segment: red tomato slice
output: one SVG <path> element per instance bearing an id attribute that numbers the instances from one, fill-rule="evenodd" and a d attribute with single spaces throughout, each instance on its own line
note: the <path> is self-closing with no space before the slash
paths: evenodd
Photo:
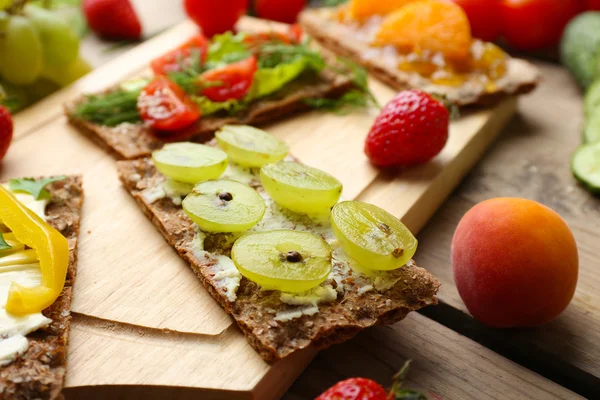
<path id="1" fill-rule="evenodd" d="M 179 86 L 172 82 L 164 76 L 157 76 L 142 90 L 137 102 L 137 106 L 143 120 L 150 124 L 150 126 L 158 130 L 167 131 L 179 130 L 190 125 L 199 119 L 202 114 L 196 105 Z"/>
<path id="2" fill-rule="evenodd" d="M 295 23 L 297 24 L 294 24 L 290 25 L 288 32 L 288 36 L 292 39 L 293 42 L 297 43 L 301 43 L 304 35 L 304 31 L 300 24 Z"/>
<path id="3" fill-rule="evenodd" d="M 191 55 L 196 51 L 200 51 L 201 62 L 204 62 L 206 58 L 208 45 L 208 40 L 202 35 L 200 34 L 195 36 L 177 48 L 152 61 L 150 65 L 156 75 L 166 75 L 171 72 L 181 71 L 185 67 L 189 67 L 192 60 Z"/>
<path id="4" fill-rule="evenodd" d="M 221 102 L 233 99 L 241 99 L 247 94 L 253 82 L 255 74 L 258 68 L 258 63 L 255 55 L 241 61 L 227 65 L 223 67 L 207 71 L 202 74 L 199 79 L 199 83 L 215 83 L 215 86 L 210 86 L 203 89 L 201 93 L 212 101 Z"/>

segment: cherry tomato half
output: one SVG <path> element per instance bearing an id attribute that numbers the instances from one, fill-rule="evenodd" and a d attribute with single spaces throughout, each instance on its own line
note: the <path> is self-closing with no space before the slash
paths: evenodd
<path id="1" fill-rule="evenodd" d="M 151 68 L 156 75 L 166 75 L 171 72 L 181 71 L 183 69 L 190 66 L 192 62 L 192 56 L 195 52 L 199 52 L 201 62 L 205 62 L 208 45 L 208 39 L 200 34 L 193 37 L 182 45 L 158 58 L 154 59 L 150 64 Z"/>
<path id="2" fill-rule="evenodd" d="M 472 36 L 485 41 L 495 41 L 500 34 L 501 28 L 501 21 L 499 17 L 500 9 L 500 4 L 498 0 L 451 0 L 463 8 L 469 20 L 471 27 Z"/>
<path id="3" fill-rule="evenodd" d="M 510 46 L 518 50 L 539 50 L 554 46 L 558 43 L 567 23 L 582 10 L 582 3 L 578 0 L 503 0 L 501 13 L 503 23 L 502 34 Z"/>
<path id="4" fill-rule="evenodd" d="M 142 90 L 137 102 L 137 106 L 143 120 L 150 124 L 150 126 L 158 130 L 165 131 L 172 131 L 184 128 L 192 124 L 200 118 L 201 113 L 197 106 L 181 88 L 164 76 L 157 76 Z"/>
<path id="5" fill-rule="evenodd" d="M 11 115 L 8 109 L 1 105 L 0 106 L 0 160 L 3 159 L 10 145 L 13 138 L 13 123 Z"/>
<path id="6" fill-rule="evenodd" d="M 248 6 L 248 0 L 229 0 L 225 1 L 207 0 L 185 0 L 184 5 L 188 16 L 198 25 L 202 28 L 203 32 L 206 36 L 211 37 L 217 34 L 232 30 L 239 18 L 247 12 Z"/>
<path id="7" fill-rule="evenodd" d="M 199 79 L 199 83 L 213 83 L 216 85 L 206 87 L 202 90 L 202 94 L 211 100 L 219 102 L 226 101 L 232 99 L 241 99 L 246 95 L 252 85 L 255 74 L 258 68 L 258 62 L 254 55 L 243 60 L 218 68 L 204 72 Z"/>
<path id="8" fill-rule="evenodd" d="M 303 10 L 306 5 L 306 0 L 256 0 L 254 6 L 256 13 L 259 17 L 276 21 L 287 23 L 292 23 L 296 22 L 298 14 Z"/>

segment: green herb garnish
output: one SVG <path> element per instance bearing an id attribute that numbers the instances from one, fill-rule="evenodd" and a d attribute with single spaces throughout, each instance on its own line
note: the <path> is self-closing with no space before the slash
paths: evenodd
<path id="1" fill-rule="evenodd" d="M 137 99 L 141 90 L 129 91 L 119 89 L 107 93 L 87 96 L 87 99 L 78 105 L 72 115 L 73 117 L 106 126 L 113 127 L 125 122 L 132 123 L 140 122 L 141 118 L 137 109 Z"/>
<path id="2" fill-rule="evenodd" d="M 5 240 L 2 233 L 0 231 L 0 250 L 5 250 L 13 248 L 5 241 Z"/>
<path id="3" fill-rule="evenodd" d="M 33 196 L 35 200 L 45 199 L 50 197 L 49 192 L 45 188 L 48 184 L 66 179 L 66 176 L 57 176 L 59 177 L 44 178 L 37 180 L 33 178 L 11 179 L 9 182 L 10 190 L 16 192 L 23 192 L 28 193 Z"/>
<path id="4" fill-rule="evenodd" d="M 398 373 L 394 376 L 393 380 L 393 384 L 391 390 L 391 394 L 394 396 L 393 399 L 398 400 L 427 400 L 427 397 L 423 393 L 408 389 L 404 389 L 402 388 L 410 367 L 411 360 L 407 360 L 402 367 Z"/>

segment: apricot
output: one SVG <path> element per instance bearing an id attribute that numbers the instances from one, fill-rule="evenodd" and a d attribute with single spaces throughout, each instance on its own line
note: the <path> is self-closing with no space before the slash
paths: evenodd
<path id="1" fill-rule="evenodd" d="M 453 238 L 451 251 L 454 279 L 461 297 L 470 313 L 479 321 L 491 327 L 530 327 L 542 325 L 556 318 L 569 304 L 575 292 L 578 276 L 578 251 L 573 235 L 566 223 L 555 211 L 534 201 L 515 198 L 496 198 L 479 203 L 466 213 L 458 225 Z"/>

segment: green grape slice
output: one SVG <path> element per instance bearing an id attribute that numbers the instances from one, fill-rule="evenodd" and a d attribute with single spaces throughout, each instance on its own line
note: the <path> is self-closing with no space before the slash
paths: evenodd
<path id="1" fill-rule="evenodd" d="M 193 191 L 183 200 L 182 206 L 187 215 L 205 232 L 242 232 L 251 228 L 261 220 L 266 210 L 266 205 L 262 197 L 252 188 L 239 182 L 230 180 L 213 180 L 200 183 L 194 187 Z"/>
<path id="2" fill-rule="evenodd" d="M 284 158 L 289 153 L 289 148 L 286 143 L 274 136 L 262 130 L 250 126 L 238 125 L 226 125 L 215 134 L 218 144 L 228 155 L 234 162 L 242 166 L 249 167 L 260 167 L 266 164 L 278 162 Z"/>
<path id="3" fill-rule="evenodd" d="M 364 267 L 374 270 L 391 270 L 399 268 L 406 264 L 415 254 L 418 243 L 416 238 L 401 221 L 386 211 L 374 205 L 356 201 L 345 201 L 338 204 L 333 208 L 330 216 L 333 232 L 347 254 Z"/>
<path id="4" fill-rule="evenodd" d="M 219 178 L 225 170 L 228 164 L 227 155 L 221 150 L 214 147 L 188 142 L 167 144 L 160 150 L 153 152 L 152 157 L 156 168 L 164 175 L 174 180 L 194 184 L 203 181 L 215 179 Z"/>
<path id="5" fill-rule="evenodd" d="M 275 164 L 269 164 L 262 167 L 260 173 L 261 181 L 265 189 L 275 202 L 285 208 L 298 213 L 315 214 L 327 213 L 338 201 L 341 195 L 343 186 L 338 180 L 324 171 L 295 162 L 281 161 Z"/>
<path id="6" fill-rule="evenodd" d="M 285 292 L 300 293 L 317 286 L 327 279 L 332 269 L 332 250 L 328 243 L 318 236 L 309 232 L 305 232 L 286 230 L 275 230 L 248 234 L 237 240 L 232 249 L 231 255 L 234 263 L 242 275 L 261 286 L 265 290 L 277 290 Z"/>

